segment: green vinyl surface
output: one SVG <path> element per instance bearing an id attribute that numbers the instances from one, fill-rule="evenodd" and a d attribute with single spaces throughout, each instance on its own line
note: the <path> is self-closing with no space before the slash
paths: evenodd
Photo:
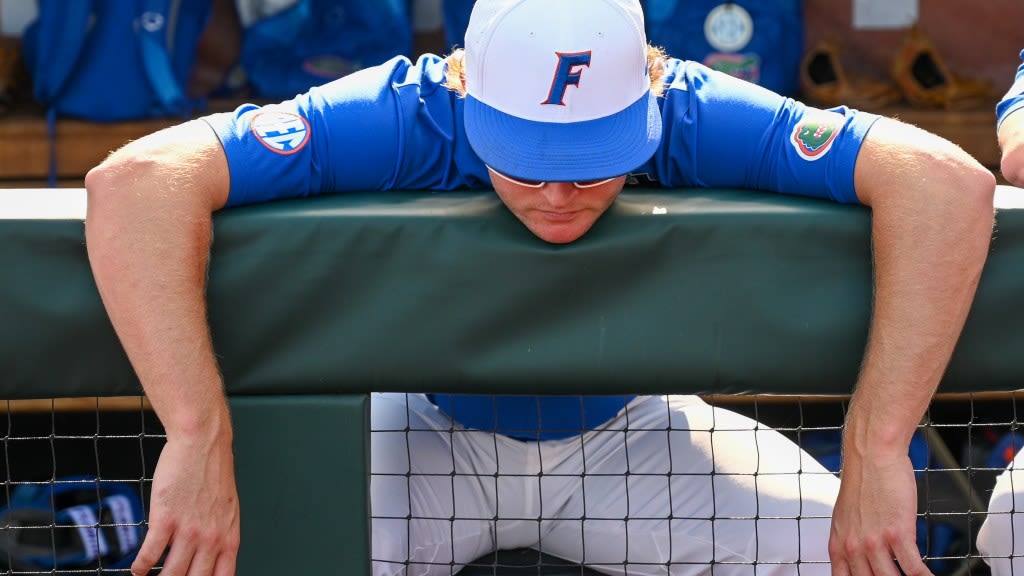
<path id="1" fill-rule="evenodd" d="M 872 292 L 869 211 L 863 208 L 745 190 L 627 190 L 584 239 L 568 245 L 550 245 L 532 236 L 489 191 L 436 194 L 401 192 L 350 195 L 272 203 L 218 212 L 208 288 L 214 341 L 230 395 L 360 393 L 368 390 L 530 393 L 605 393 L 628 392 L 840 394 L 851 391 L 866 340 Z M 0 359 L 4 367 L 0 397 L 21 398 L 134 394 L 141 390 L 102 308 L 89 268 L 84 241 L 85 196 L 83 190 L 0 190 Z M 942 386 L 945 391 L 1016 390 L 1024 375 L 1024 306 L 1024 208 L 1000 209 L 998 229 L 974 308 Z"/>

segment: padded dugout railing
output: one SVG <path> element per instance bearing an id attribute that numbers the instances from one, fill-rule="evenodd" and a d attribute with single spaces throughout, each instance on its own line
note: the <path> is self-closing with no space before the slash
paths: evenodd
<path id="1" fill-rule="evenodd" d="M 211 325 L 232 406 L 243 523 L 238 574 L 315 573 L 330 565 L 368 571 L 368 392 L 377 390 L 512 393 L 638 393 L 844 395 L 852 390 L 866 337 L 871 298 L 870 213 L 866 209 L 806 199 L 732 190 L 629 190 L 584 239 L 559 247 L 537 240 L 489 193 L 376 193 L 282 202 L 217 213 L 209 289 Z M 0 397 L 14 399 L 137 395 L 142 392 L 104 313 L 89 270 L 83 236 L 84 190 L 0 190 L 0 355 L 4 369 Z M 941 388 L 945 392 L 994 392 L 1021 388 L 1024 342 L 1024 190 L 1000 188 L 997 232 L 976 302 Z"/>

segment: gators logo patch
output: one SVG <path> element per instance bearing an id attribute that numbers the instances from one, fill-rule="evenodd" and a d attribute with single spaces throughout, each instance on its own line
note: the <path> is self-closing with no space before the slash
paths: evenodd
<path id="1" fill-rule="evenodd" d="M 724 53 L 711 53 L 704 59 L 703 63 L 710 68 L 747 81 L 756 84 L 760 82 L 761 60 L 757 54 L 751 53 L 738 53 L 734 54 Z"/>
<path id="2" fill-rule="evenodd" d="M 265 110 L 256 114 L 251 121 L 251 130 L 261 144 L 273 152 L 284 155 L 291 155 L 301 150 L 307 144 L 310 134 L 310 129 L 306 119 L 294 113 L 276 110 Z"/>
<path id="3" fill-rule="evenodd" d="M 799 155 L 806 160 L 815 161 L 827 154 L 840 131 L 845 119 L 840 113 L 821 111 L 807 114 L 795 127 L 791 136 L 791 142 Z"/>

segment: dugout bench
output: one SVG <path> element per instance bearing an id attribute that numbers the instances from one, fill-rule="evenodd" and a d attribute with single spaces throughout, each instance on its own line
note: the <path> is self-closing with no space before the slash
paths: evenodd
<path id="1" fill-rule="evenodd" d="M 347 574 L 368 573 L 368 391 L 535 393 L 849 394 L 854 383 L 866 338 L 871 300 L 870 211 L 809 199 L 733 190 L 659 190 L 629 189 L 586 237 L 570 245 L 553 246 L 536 239 L 489 193 L 374 193 L 280 202 L 217 213 L 209 289 L 211 325 L 233 411 L 239 484 L 243 516 L 239 574 L 323 573 L 325 567 L 345 565 Z M 0 190 L 0 354 L 4 370 L 0 398 L 16 399 L 138 395 L 142 392 L 106 317 L 90 273 L 83 236 L 84 190 Z M 997 231 L 977 300 L 942 386 L 945 392 L 1009 391 L 1022 387 L 1024 339 L 1024 190 L 1000 187 Z"/>

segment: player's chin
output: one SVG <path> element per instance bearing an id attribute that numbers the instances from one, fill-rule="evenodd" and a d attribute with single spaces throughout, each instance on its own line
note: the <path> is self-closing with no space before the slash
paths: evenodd
<path id="1" fill-rule="evenodd" d="M 580 216 L 568 221 L 553 222 L 545 218 L 531 219 L 523 223 L 539 238 L 549 243 L 556 244 L 565 244 L 573 242 L 585 235 L 593 225 L 596 219 L 586 214 L 580 214 Z"/>

